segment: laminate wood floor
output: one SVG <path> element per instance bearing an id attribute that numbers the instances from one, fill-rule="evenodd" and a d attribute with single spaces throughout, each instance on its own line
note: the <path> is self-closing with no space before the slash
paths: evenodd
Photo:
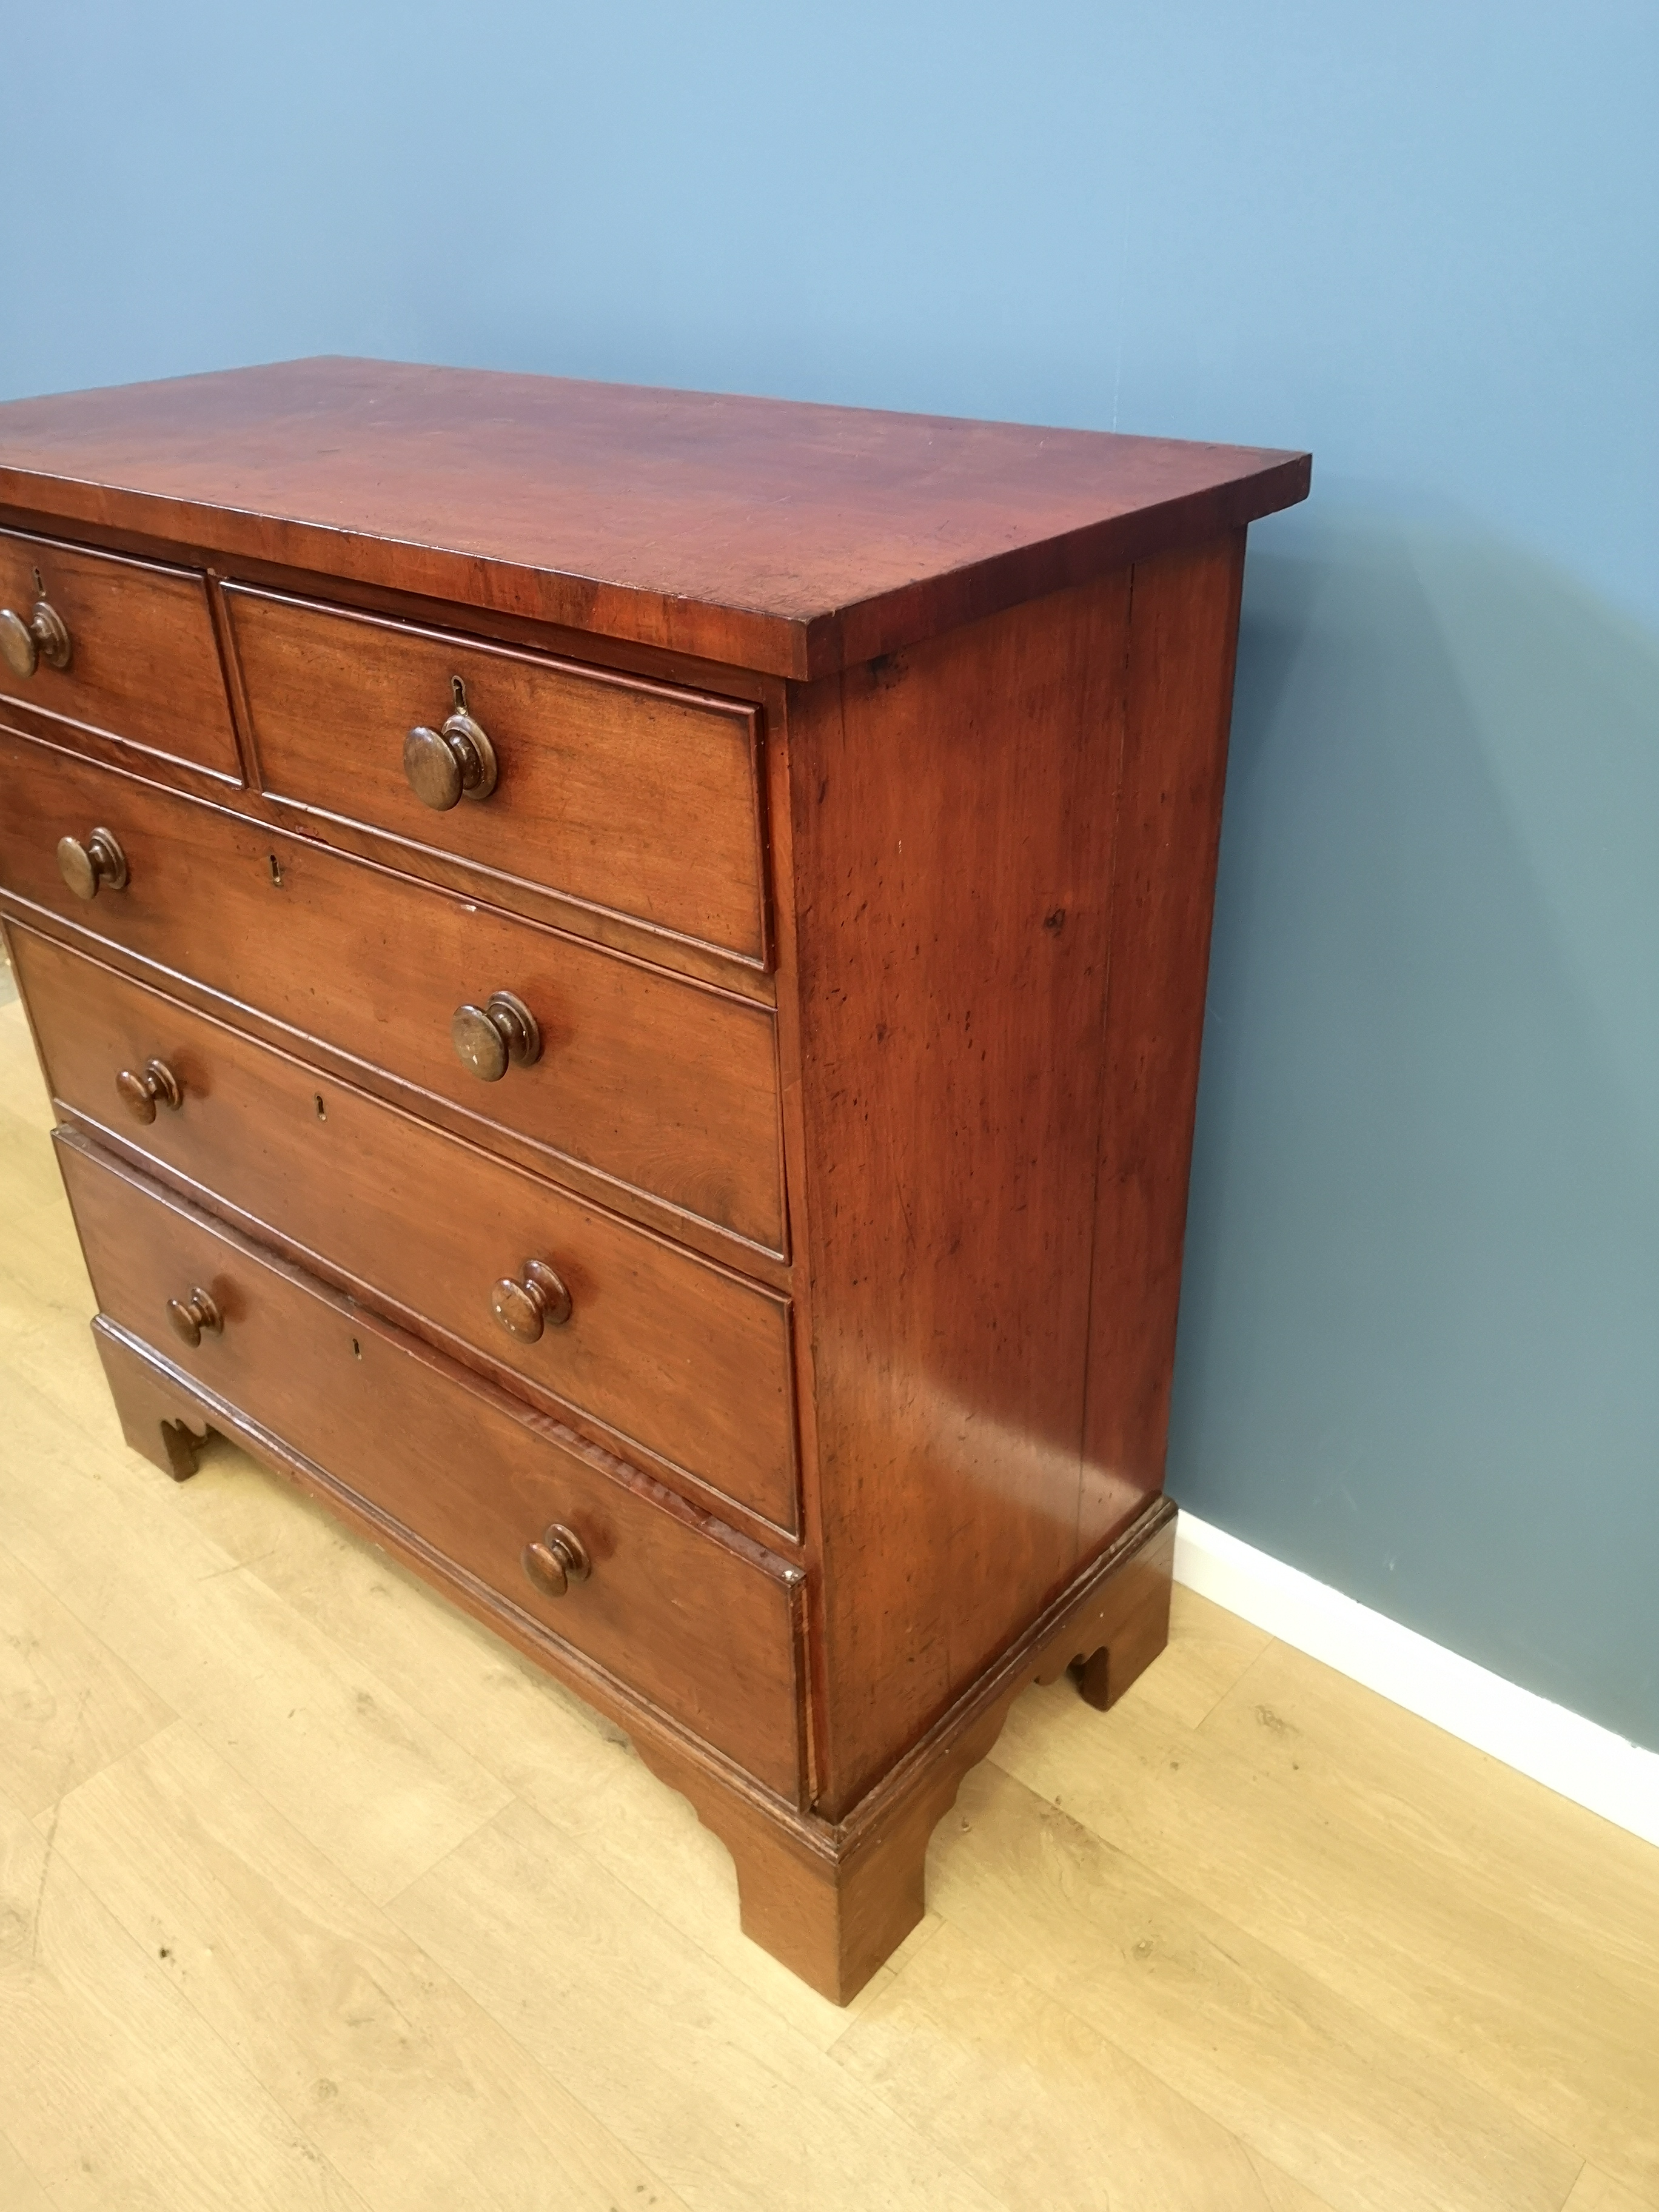
<path id="1" fill-rule="evenodd" d="M 1659 1854 L 1203 1601 L 1179 1591 L 1171 1650 L 1109 1717 L 1061 1685 L 1029 1692 L 932 1846 L 929 1917 L 849 2011 L 821 2002 L 739 1936 L 730 1860 L 609 1728 L 390 1563 L 227 1446 L 179 1488 L 123 1445 L 86 1329 L 92 1300 L 46 1139 L 51 1118 L 16 1004 L 0 1005 L 0 2206 L 6 2212 L 1624 2212 L 1659 2205 Z"/>

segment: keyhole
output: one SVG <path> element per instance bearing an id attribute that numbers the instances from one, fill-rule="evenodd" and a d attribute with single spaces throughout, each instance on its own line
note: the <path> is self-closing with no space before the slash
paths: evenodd
<path id="1" fill-rule="evenodd" d="M 268 855 L 268 862 L 271 883 L 275 886 L 280 887 L 283 882 L 283 872 L 276 856 L 274 853 Z"/>
<path id="2" fill-rule="evenodd" d="M 452 684 L 454 711 L 463 714 L 467 713 L 467 706 L 465 683 L 459 676 L 452 676 Z"/>
<path id="3" fill-rule="evenodd" d="M 316 1119 L 324 1122 L 327 1118 L 325 1101 L 321 1094 L 313 1094 Z"/>
<path id="4" fill-rule="evenodd" d="M 362 1355 L 360 1342 L 354 1337 L 351 1340 L 351 1348 L 354 1358 L 361 1360 Z"/>

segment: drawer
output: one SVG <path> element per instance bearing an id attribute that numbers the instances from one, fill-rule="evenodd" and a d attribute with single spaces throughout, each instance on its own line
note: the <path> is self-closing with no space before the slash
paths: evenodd
<path id="1" fill-rule="evenodd" d="M 9 797 L 0 816 L 0 883 L 20 898 L 106 937 L 137 956 L 453 1105 L 625 1187 L 652 1194 L 773 1252 L 782 1249 L 782 1191 L 774 1016 L 751 1001 L 666 972 L 123 774 L 0 732 L 0 774 Z M 540 1057 L 486 1083 L 464 1067 L 450 1041 L 453 1014 L 501 990 L 522 1000 L 540 1028 Z M 128 866 L 125 888 L 100 887 L 89 902 L 72 895 L 58 871 L 57 842 L 67 833 L 86 842 L 95 826 L 113 833 Z"/>
<path id="2" fill-rule="evenodd" d="M 765 956 L 755 709 L 548 658 L 235 586 L 225 592 L 263 787 L 275 798 L 465 860 L 499 878 L 530 883 L 762 963 Z M 432 793 L 448 803 L 440 810 L 417 798 L 405 769 L 404 745 L 412 727 L 438 734 L 459 705 L 485 734 L 494 769 L 459 797 L 453 781 Z M 428 764 L 447 765 L 436 743 L 425 741 Z"/>
<path id="3" fill-rule="evenodd" d="M 629 1457 L 639 1446 L 787 1531 L 797 1525 L 787 1301 L 433 1127 L 15 924 L 10 932 L 17 969 L 54 1097 L 88 1121 L 134 1146 L 288 1250 L 504 1365 L 536 1388 L 605 1425 Z M 526 1343 L 495 1320 L 491 1291 L 534 1258 L 551 1267 L 569 1294 L 568 1318 Z M 158 1060 L 173 1079 L 142 1121 L 117 1091 L 116 1076 Z M 538 1318 L 519 1310 L 520 1328 Z"/>
<path id="4" fill-rule="evenodd" d="M 797 1662 L 800 1572 L 495 1390 L 489 1385 L 112 1160 L 82 1138 L 59 1132 L 59 1159 L 102 1312 L 191 1379 L 314 1464 L 487 1591 L 578 1650 L 788 1798 L 799 1798 L 800 1770 Z M 558 1598 L 544 1595 L 524 1571 L 523 1552 L 556 1522 L 576 1532 L 592 1571 Z M 169 1326 L 168 1306 L 201 1291 L 210 1298 L 222 1323 L 189 1347 Z"/>
<path id="5" fill-rule="evenodd" d="M 0 696 L 46 718 L 65 744 L 86 730 L 240 782 L 241 771 L 204 579 L 195 572 L 90 550 L 11 532 L 0 532 L 0 605 L 29 624 L 42 595 L 69 635 L 68 665 L 59 669 L 37 646 L 34 672 L 25 678 L 0 654 Z"/>

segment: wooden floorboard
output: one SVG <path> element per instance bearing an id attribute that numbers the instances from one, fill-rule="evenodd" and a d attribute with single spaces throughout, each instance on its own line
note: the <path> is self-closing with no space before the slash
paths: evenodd
<path id="1" fill-rule="evenodd" d="M 933 1842 L 928 1917 L 851 2009 L 830 2008 L 740 1936 L 730 1860 L 611 1729 L 366 1544 L 227 1446 L 181 1487 L 125 1448 L 86 1332 L 92 1302 L 45 1139 L 52 1121 L 16 1003 L 0 1003 L 0 2203 L 7 2212 L 191 2212 L 266 2206 L 345 2212 L 1633 2212 L 1659 2207 L 1659 1854 L 1191 1595 L 1177 1591 L 1172 1647 L 1109 1717 L 1061 1685 L 1030 1692 Z"/>

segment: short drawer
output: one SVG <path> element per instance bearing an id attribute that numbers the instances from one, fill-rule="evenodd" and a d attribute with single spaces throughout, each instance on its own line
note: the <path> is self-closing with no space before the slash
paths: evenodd
<path id="1" fill-rule="evenodd" d="M 527 882 L 762 963 L 765 951 L 755 708 L 541 656 L 241 587 L 225 591 L 263 787 L 275 798 L 465 860 L 500 878 Z M 484 750 L 444 727 L 459 710 L 483 733 Z M 412 730 L 420 730 L 411 772 L 404 753 Z"/>
<path id="2" fill-rule="evenodd" d="M 650 1194 L 769 1250 L 781 1249 L 784 1225 L 774 1016 L 749 1000 L 678 976 L 125 775 L 0 733 L 0 884 L 17 896 L 356 1061 L 388 1074 L 627 1188 Z M 469 1071 L 452 1045 L 452 1017 L 465 1004 L 482 1008 L 499 992 L 527 1006 L 539 1030 L 540 1056 L 485 1082 Z M 94 828 L 112 835 L 126 868 L 122 889 L 103 881 L 89 902 L 73 895 L 58 870 L 58 842 L 67 834 L 89 846 Z"/>
<path id="3" fill-rule="evenodd" d="M 66 744 L 89 731 L 148 752 L 188 763 L 237 782 L 242 775 L 204 579 L 198 573 L 8 532 L 0 532 L 0 605 L 33 631 L 33 649 L 12 635 L 20 659 L 35 663 L 27 677 L 0 653 L 0 696 L 47 719 Z M 54 665 L 52 621 L 36 613 L 42 599 L 62 628 L 66 665 Z"/>
<path id="4" fill-rule="evenodd" d="M 706 1516 L 447 1360 L 111 1159 L 85 1139 L 59 1132 L 58 1156 L 102 1312 L 189 1377 L 418 1539 L 437 1559 L 574 1647 L 789 1799 L 799 1797 L 799 1571 Z M 556 1524 L 574 1532 L 592 1571 L 556 1598 L 530 1578 L 523 1555 Z M 169 1318 L 174 1302 L 200 1340 L 187 1344 Z"/>
<path id="5" fill-rule="evenodd" d="M 787 1300 L 553 1187 L 57 943 L 14 924 L 11 937 L 17 970 L 54 1097 L 82 1120 L 130 1145 L 286 1250 L 481 1353 L 609 1431 L 629 1457 L 639 1447 L 789 1532 L 797 1523 Z M 491 1294 L 500 1280 L 526 1281 L 528 1261 L 550 1268 L 570 1301 L 562 1323 L 557 1302 L 506 1301 L 510 1320 L 540 1333 L 526 1342 L 496 1319 Z"/>

